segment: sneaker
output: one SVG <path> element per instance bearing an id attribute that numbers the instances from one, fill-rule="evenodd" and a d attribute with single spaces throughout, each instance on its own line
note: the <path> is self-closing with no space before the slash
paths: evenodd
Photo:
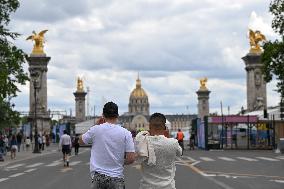
<path id="1" fill-rule="evenodd" d="M 69 167 L 69 161 L 67 161 L 67 167 Z"/>

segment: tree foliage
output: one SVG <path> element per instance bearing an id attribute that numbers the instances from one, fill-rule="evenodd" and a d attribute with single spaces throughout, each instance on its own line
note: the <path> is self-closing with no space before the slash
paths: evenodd
<path id="1" fill-rule="evenodd" d="M 25 62 L 25 53 L 14 45 L 13 42 L 19 35 L 18 33 L 12 32 L 7 28 L 10 21 L 10 14 L 16 11 L 20 4 L 18 0 L 0 0 L 0 127 L 7 126 L 13 122 L 16 123 L 19 121 L 19 113 L 13 110 L 10 101 L 12 98 L 17 96 L 17 92 L 20 92 L 18 85 L 24 85 L 28 79 L 28 75 L 24 72 L 23 65 Z"/>
<path id="2" fill-rule="evenodd" d="M 272 23 L 272 27 L 275 32 L 280 35 L 280 39 L 278 39 L 274 41 L 269 41 L 264 44 L 264 53 L 262 54 L 263 70 L 264 75 L 266 82 L 270 82 L 273 78 L 275 76 L 277 80 L 277 90 L 280 94 L 281 95 L 281 99 L 284 99 L 284 0 L 272 0 L 270 4 L 269 10 L 273 17 Z"/>

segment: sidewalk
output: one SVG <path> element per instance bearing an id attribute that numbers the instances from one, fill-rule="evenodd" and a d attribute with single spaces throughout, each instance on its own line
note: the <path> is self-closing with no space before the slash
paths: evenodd
<path id="1" fill-rule="evenodd" d="M 4 161 L 2 162 L 0 162 L 0 168 L 1 168 L 10 164 L 11 163 L 19 162 L 25 160 L 46 155 L 53 153 L 57 153 L 58 151 L 58 144 L 56 143 L 51 143 L 50 146 L 44 148 L 46 149 L 40 153 L 33 153 L 31 146 L 29 150 L 26 150 L 26 148 L 23 149 L 23 145 L 22 144 L 20 152 L 16 152 L 16 159 L 12 160 L 10 157 L 10 152 L 7 153 L 5 157 L 4 155 Z"/>

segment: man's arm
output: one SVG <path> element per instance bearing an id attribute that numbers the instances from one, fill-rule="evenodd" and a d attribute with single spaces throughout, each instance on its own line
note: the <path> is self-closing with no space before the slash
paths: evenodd
<path id="1" fill-rule="evenodd" d="M 136 153 L 134 152 L 127 152 L 126 151 L 125 156 L 124 164 L 127 165 L 134 163 L 134 162 L 136 158 Z"/>

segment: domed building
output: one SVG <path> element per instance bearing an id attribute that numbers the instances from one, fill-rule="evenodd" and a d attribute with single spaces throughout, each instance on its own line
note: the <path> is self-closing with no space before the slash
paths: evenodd
<path id="1" fill-rule="evenodd" d="M 149 106 L 148 97 L 145 91 L 142 87 L 141 85 L 141 81 L 139 77 L 139 75 L 136 81 L 136 88 L 131 92 L 129 100 L 128 109 L 129 114 L 138 114 L 149 115 Z"/>
<path id="2" fill-rule="evenodd" d="M 150 107 L 149 102 L 148 96 L 144 89 L 142 87 L 141 81 L 139 77 L 136 80 L 136 87 L 132 90 L 130 94 L 128 108 L 128 112 L 124 113 L 123 115 L 119 116 L 119 121 L 123 126 L 124 127 L 131 131 L 144 130 L 148 130 L 149 128 Z M 177 115 L 165 115 L 167 120 L 166 125 L 172 134 L 173 134 L 174 136 L 178 129 L 182 129 L 185 133 L 185 134 L 189 133 L 187 132 L 191 127 L 191 123 L 192 119 L 196 118 L 196 115 L 191 115 L 179 114 L 181 115 L 175 114 Z"/>
<path id="3" fill-rule="evenodd" d="M 128 108 L 128 112 L 125 113 L 119 117 L 119 120 L 123 126 L 129 130 L 134 131 L 141 130 L 145 130 L 149 129 L 149 121 L 148 123 L 149 115 L 149 105 L 148 96 L 144 89 L 142 87 L 140 78 L 138 77 L 136 80 L 136 86 L 132 91 L 130 94 Z"/>

